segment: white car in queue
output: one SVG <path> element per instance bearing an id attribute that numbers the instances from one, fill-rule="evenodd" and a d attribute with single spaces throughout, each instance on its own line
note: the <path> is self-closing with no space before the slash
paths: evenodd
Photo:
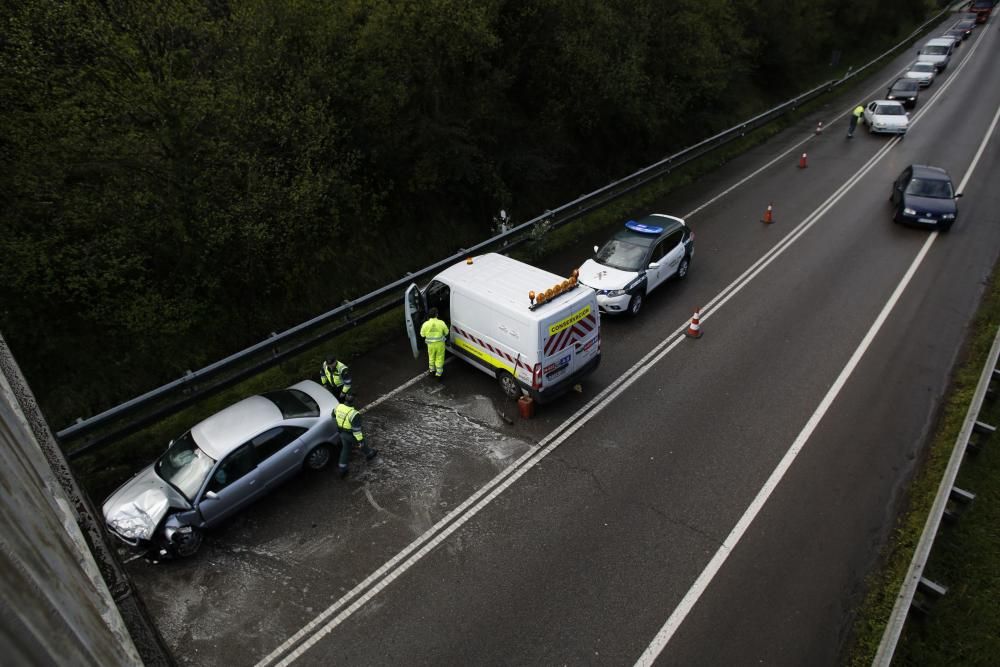
<path id="1" fill-rule="evenodd" d="M 638 221 L 630 220 L 601 247 L 594 246 L 595 256 L 584 263 L 579 270 L 579 282 L 596 290 L 600 311 L 608 313 L 627 313 L 633 316 L 638 315 L 647 294 L 671 277 L 683 279 L 687 276 L 694 251 L 695 236 L 683 219 L 663 214 L 652 214 Z"/>
<path id="2" fill-rule="evenodd" d="M 888 100 L 875 100 L 866 106 L 863 115 L 863 121 L 868 127 L 870 133 L 881 133 L 905 135 L 909 125 L 909 115 L 901 102 Z"/>

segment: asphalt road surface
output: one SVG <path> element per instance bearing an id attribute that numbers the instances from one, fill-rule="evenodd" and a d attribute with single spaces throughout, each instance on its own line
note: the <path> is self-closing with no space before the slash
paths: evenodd
<path id="1" fill-rule="evenodd" d="M 1000 135 L 990 129 L 1000 108 L 1000 39 L 993 21 L 960 47 L 947 71 L 922 93 L 905 140 L 859 133 L 846 140 L 847 113 L 856 103 L 877 98 L 915 55 L 906 53 L 811 117 L 652 208 L 687 218 L 697 237 L 690 277 L 653 292 L 638 320 L 602 318 L 602 366 L 577 392 L 522 420 L 491 379 L 463 363 L 448 363 L 443 383 L 419 376 L 425 362 L 412 360 L 401 324 L 399 340 L 351 365 L 367 404 L 367 430 L 383 455 L 342 482 L 330 472 L 304 475 L 208 536 L 200 554 L 182 562 L 131 561 L 128 566 L 168 645 L 182 665 L 494 664 L 839 665 L 857 606 L 927 440 L 1000 244 Z M 947 235 L 892 224 L 888 200 L 891 181 L 911 162 L 945 166 L 964 193 L 957 223 Z M 546 263 L 566 275 L 604 235 Z M 694 341 L 681 335 L 696 307 L 701 308 L 704 337 Z M 774 223 L 759 222 L 768 203 L 774 204 Z M 808 153 L 808 168 L 796 168 L 802 151 Z M 821 119 L 827 131 L 812 134 Z"/>

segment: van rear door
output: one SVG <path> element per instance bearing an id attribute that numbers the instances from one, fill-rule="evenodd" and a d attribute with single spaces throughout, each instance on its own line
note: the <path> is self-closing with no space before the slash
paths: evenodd
<path id="1" fill-rule="evenodd" d="M 423 295 L 416 284 L 411 284 L 406 290 L 404 300 L 405 319 L 407 332 L 409 337 L 414 358 L 419 358 L 420 350 L 418 343 L 419 328 L 426 318 L 426 308 Z"/>
<path id="2" fill-rule="evenodd" d="M 593 291 L 588 289 L 592 298 L 578 299 L 551 318 L 543 322 L 542 359 L 541 366 L 540 391 L 572 375 L 581 368 L 599 352 L 599 324 L 596 299 L 593 295 Z"/>

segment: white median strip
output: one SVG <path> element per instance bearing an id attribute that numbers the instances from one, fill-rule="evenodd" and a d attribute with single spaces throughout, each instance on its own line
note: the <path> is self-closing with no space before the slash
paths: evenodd
<path id="1" fill-rule="evenodd" d="M 684 339 L 687 321 L 539 443 L 538 447 L 530 450 L 427 531 L 259 662 L 257 667 L 274 664 L 288 665 L 321 639 L 431 551 L 442 541 L 486 507 L 498 495 L 555 449 L 579 428 L 598 415 L 616 397 L 641 377 Z M 895 144 L 890 140 L 877 153 L 824 203 L 709 303 L 714 306 L 703 311 L 702 320 L 706 319 L 744 287 L 808 230 L 868 172 Z M 409 381 L 406 386 L 418 382 L 419 376 Z"/>
<path id="2" fill-rule="evenodd" d="M 851 375 L 907 286 L 937 237 L 938 232 L 932 232 L 886 304 L 839 376 L 761 489 L 692 586 L 635 665 L 651 665 L 663 650 L 685 618 L 700 598 L 788 470 Z"/>
<path id="3" fill-rule="evenodd" d="M 526 453 L 350 591 L 257 663 L 257 667 L 290 664 L 431 551 L 441 542 L 492 502 L 496 497 L 561 444 L 567 438 L 601 412 L 606 405 L 641 377 L 684 339 L 682 335 L 688 324 L 686 320 L 682 325 L 541 441 L 539 445 Z M 871 159 L 819 207 L 735 280 L 709 301 L 702 313 L 702 321 L 706 320 L 805 233 L 869 171 L 879 162 L 899 140 L 894 138 L 881 147 Z M 753 174 L 703 204 L 684 217 L 690 217 L 789 154 L 804 142 L 800 142 Z M 368 405 L 366 409 L 372 408 L 423 379 L 423 373 Z M 925 249 L 936 235 L 932 234 Z"/>

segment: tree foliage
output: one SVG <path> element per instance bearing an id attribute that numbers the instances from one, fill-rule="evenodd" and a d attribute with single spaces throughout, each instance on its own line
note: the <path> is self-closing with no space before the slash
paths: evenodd
<path id="1" fill-rule="evenodd" d="M 907 29 L 929 12 L 929 0 L 866 3 L 856 0 L 361 0 L 4 0 L 0 33 L 0 323 L 44 406 L 56 422 L 101 409 L 320 312 L 482 237 L 500 205 L 529 216 L 726 126 L 772 95 L 801 91 L 827 62 L 831 51 L 891 39 L 885 25 Z"/>

